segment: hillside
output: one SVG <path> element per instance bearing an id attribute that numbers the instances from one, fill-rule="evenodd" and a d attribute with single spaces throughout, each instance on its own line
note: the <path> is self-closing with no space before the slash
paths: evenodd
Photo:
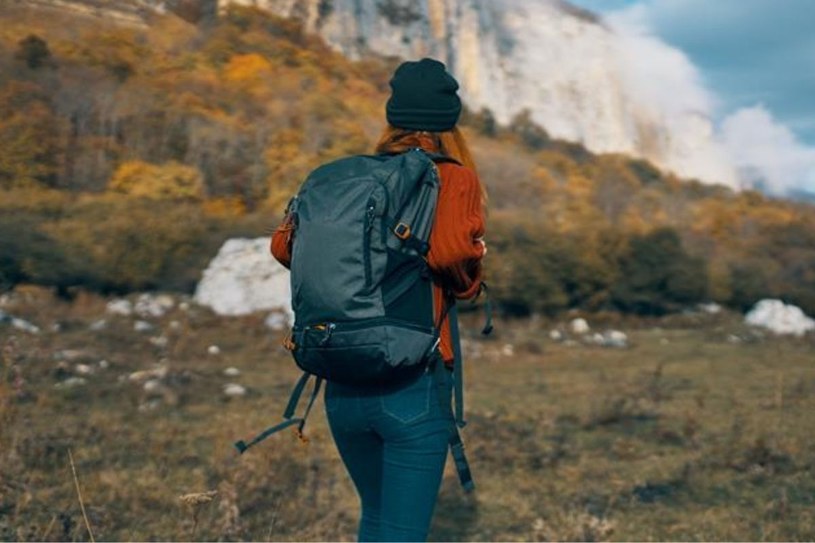
<path id="1" fill-rule="evenodd" d="M 705 101 L 679 93 L 669 97 L 651 90 L 656 87 L 677 88 L 683 76 L 667 73 L 676 65 L 656 44 L 620 34 L 598 17 L 563 0 L 274 0 L 218 0 L 221 7 L 238 4 L 256 5 L 279 15 L 301 20 L 307 30 L 319 34 L 335 49 L 352 58 L 365 58 L 373 53 L 405 58 L 429 56 L 443 60 L 461 83 L 462 97 L 471 109 L 489 108 L 499 121 L 506 124 L 525 110 L 554 136 L 583 144 L 593 152 L 616 152 L 644 158 L 678 175 L 697 178 L 709 183 L 739 186 L 740 180 L 724 148 L 718 143 Z M 641 62 L 639 53 L 650 56 L 651 64 Z M 665 86 L 666 76 L 673 85 Z"/>
<path id="2" fill-rule="evenodd" d="M 233 7 L 217 20 L 197 27 L 173 15 L 153 15 L 147 27 L 98 24 L 96 18 L 14 4 L 0 12 L 0 142 L 7 151 L 1 160 L 0 272 L 6 287 L 25 281 L 57 286 L 66 296 L 78 285 L 106 292 L 151 288 L 190 290 L 219 243 L 232 234 L 260 235 L 279 220 L 282 206 L 311 167 L 332 158 L 370 150 L 381 128 L 387 81 L 396 61 L 377 57 L 351 62 L 295 21 L 248 8 Z M 555 139 L 523 113 L 502 125 L 487 110 L 467 113 L 463 121 L 490 196 L 487 273 L 499 306 L 510 313 L 555 312 L 568 308 L 609 309 L 660 314 L 710 299 L 741 309 L 766 296 L 782 297 L 815 313 L 815 207 L 675 178 L 640 160 L 617 154 L 596 155 L 577 145 Z"/>

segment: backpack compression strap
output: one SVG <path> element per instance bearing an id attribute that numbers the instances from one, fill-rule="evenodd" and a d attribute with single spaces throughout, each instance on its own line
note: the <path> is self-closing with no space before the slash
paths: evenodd
<path id="1" fill-rule="evenodd" d="M 302 432 L 306 421 L 312 407 L 319 393 L 323 379 L 317 376 L 308 404 L 302 417 L 293 418 L 294 413 L 301 396 L 309 379 L 313 375 L 305 371 L 296 384 L 293 390 L 283 416 L 286 420 L 265 430 L 247 442 L 240 440 L 234 443 L 234 445 L 241 455 L 251 447 L 277 432 L 295 424 L 299 425 L 297 430 L 298 436 L 303 442 L 307 441 Z"/>

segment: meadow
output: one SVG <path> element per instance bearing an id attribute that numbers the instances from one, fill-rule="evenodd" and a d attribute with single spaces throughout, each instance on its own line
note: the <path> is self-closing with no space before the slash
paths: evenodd
<path id="1" fill-rule="evenodd" d="M 742 324 L 740 314 L 724 312 L 714 315 L 698 312 L 648 319 L 601 313 L 585 316 L 594 330 L 619 329 L 629 335 L 627 348 L 591 346 L 565 326 L 573 315 L 556 318 L 497 319 L 493 338 L 478 337 L 481 313 L 462 314 L 466 361 L 465 441 L 478 489 L 471 495 L 461 491 L 449 460 L 430 540 L 797 540 L 815 540 L 815 434 L 811 414 L 815 406 L 815 340 L 772 337 Z M 2 298 L 3 310 L 39 325 L 37 335 L 0 324 L 0 540 L 89 540 L 77 492 L 80 488 L 87 521 L 96 540 L 354 540 L 358 510 L 355 493 L 331 441 L 320 401 L 308 421 L 306 445 L 284 431 L 239 458 L 230 444 L 278 421 L 299 372 L 279 343 L 284 334 L 266 329 L 263 315 L 224 319 L 175 295 L 175 306 L 161 317 L 116 316 L 105 312 L 108 298 L 79 291 L 69 303 L 38 287 L 20 287 Z M 231 381 L 247 387 L 246 396 L 226 397 L 223 387 Z M 551 340 L 551 329 L 563 330 L 563 339 Z M 238 368 L 240 375 L 224 376 L 227 367 Z"/>

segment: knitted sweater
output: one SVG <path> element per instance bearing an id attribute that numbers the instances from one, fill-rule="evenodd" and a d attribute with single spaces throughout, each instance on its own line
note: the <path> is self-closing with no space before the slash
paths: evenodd
<path id="1" fill-rule="evenodd" d="M 459 299 L 470 299 L 478 293 L 482 274 L 482 258 L 486 247 L 477 240 L 485 234 L 485 221 L 481 201 L 481 187 L 475 172 L 458 164 L 444 162 L 437 165 L 441 181 L 436 212 L 429 242 L 431 247 L 426 258 L 434 278 L 434 303 L 435 323 L 439 320 L 443 307 L 443 287 L 447 287 Z M 270 248 L 273 255 L 284 267 L 290 268 L 292 229 L 288 216 L 272 235 Z M 445 318 L 441 327 L 440 350 L 446 365 L 453 365 L 453 355 L 449 319 Z"/>

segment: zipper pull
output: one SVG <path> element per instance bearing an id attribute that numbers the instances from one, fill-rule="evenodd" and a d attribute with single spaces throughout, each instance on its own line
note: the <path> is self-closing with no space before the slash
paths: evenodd
<path id="1" fill-rule="evenodd" d="M 374 219 L 375 213 L 375 204 L 370 200 L 368 207 L 366 211 L 366 231 L 370 231 L 373 226 Z"/>
<path id="2" fill-rule="evenodd" d="M 320 341 L 318 345 L 321 347 L 326 345 L 330 338 L 333 331 L 337 324 L 330 322 L 325 324 L 325 333 L 323 337 Z"/>

